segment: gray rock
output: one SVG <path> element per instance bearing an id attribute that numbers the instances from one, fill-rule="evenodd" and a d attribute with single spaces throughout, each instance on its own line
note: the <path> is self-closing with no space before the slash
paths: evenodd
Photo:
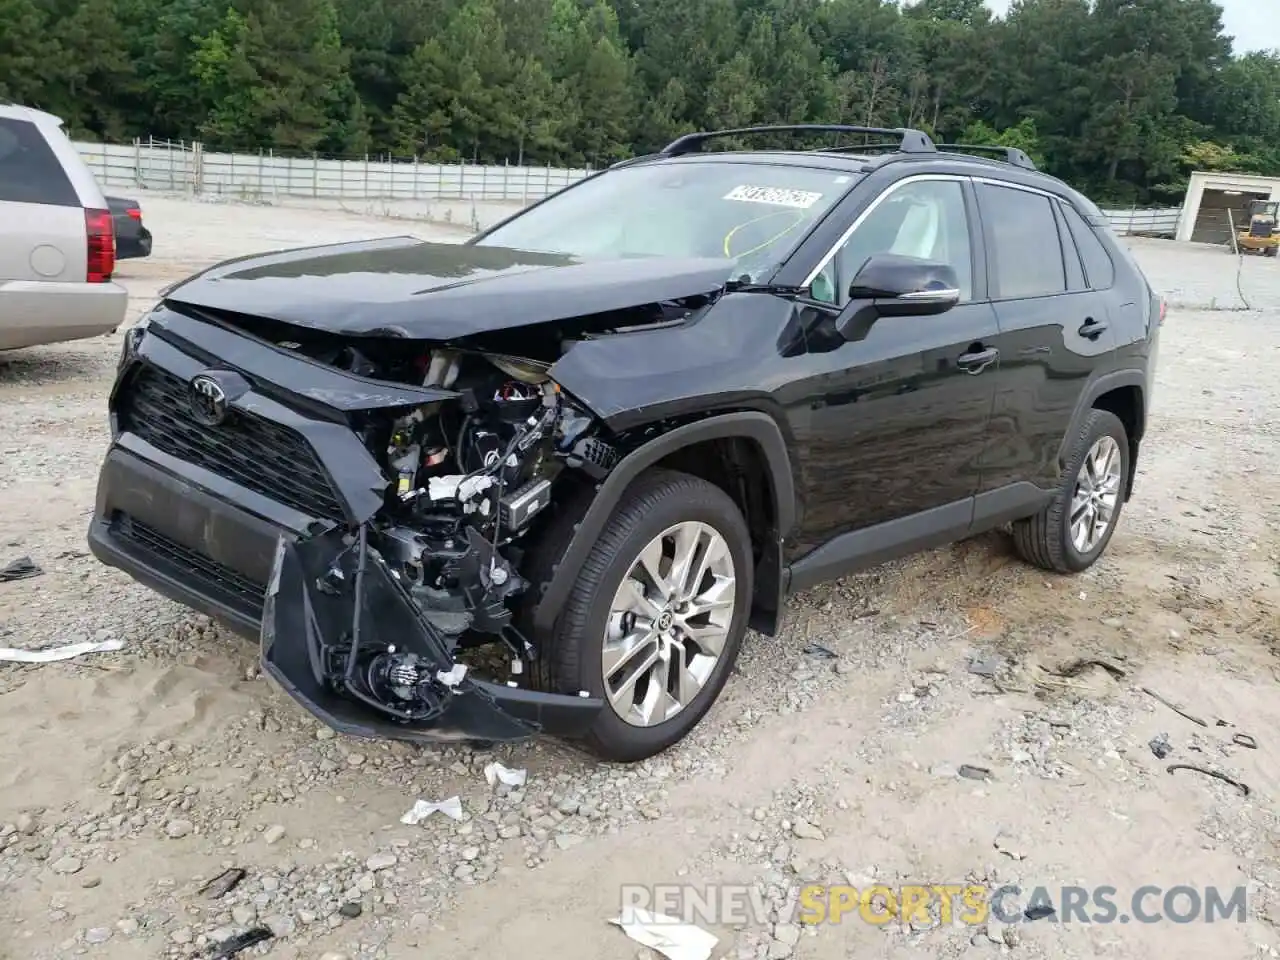
<path id="1" fill-rule="evenodd" d="M 267 828 L 262 835 L 264 842 L 270 845 L 274 844 L 284 837 L 286 831 L 282 825 L 276 824 Z"/>
<path id="2" fill-rule="evenodd" d="M 193 831 L 194 827 L 191 821 L 184 819 L 173 819 L 168 822 L 165 827 L 165 832 L 168 837 L 172 839 L 179 839 L 187 836 Z"/>
<path id="3" fill-rule="evenodd" d="M 190 927 L 182 927 L 173 931 L 170 935 L 170 939 L 175 943 L 184 945 L 191 943 L 194 938 L 194 934 Z"/>
<path id="4" fill-rule="evenodd" d="M 786 923 L 779 923 L 774 928 L 773 935 L 775 940 L 793 947 L 798 943 L 801 935 L 800 927 L 794 924 Z"/>
<path id="5" fill-rule="evenodd" d="M 95 927 L 87 930 L 84 935 L 85 942 L 92 944 L 99 944 L 104 943 L 110 939 L 112 935 L 112 929 L 105 927 Z"/>
<path id="6" fill-rule="evenodd" d="M 797 818 L 792 827 L 792 831 L 795 836 L 802 839 L 825 840 L 825 835 L 821 829 L 802 818 Z"/>
<path id="7" fill-rule="evenodd" d="M 585 838 L 579 835 L 562 833 L 555 836 L 555 844 L 561 850 L 567 850 L 584 842 Z"/>
<path id="8" fill-rule="evenodd" d="M 116 928 L 123 936 L 130 937 L 136 934 L 139 929 L 139 925 L 137 921 L 132 918 L 124 918 L 116 922 Z"/>
<path id="9" fill-rule="evenodd" d="M 37 827 L 37 823 L 34 817 L 26 812 L 18 816 L 15 822 L 16 831 L 24 835 L 31 835 L 35 833 Z"/>
<path id="10" fill-rule="evenodd" d="M 244 926 L 248 926 L 254 922 L 257 917 L 257 913 L 254 907 L 243 903 L 232 908 L 231 913 L 232 919 L 237 925 Z"/>
<path id="11" fill-rule="evenodd" d="M 294 932 L 296 925 L 292 918 L 281 914 L 275 914 L 266 918 L 265 924 L 277 938 L 283 938 L 289 936 Z"/>
<path id="12" fill-rule="evenodd" d="M 62 875 L 68 875 L 78 873 L 83 867 L 83 862 L 78 858 L 71 856 L 63 856 L 50 864 L 50 868 L 54 873 Z"/>
<path id="13" fill-rule="evenodd" d="M 400 861 L 396 855 L 388 853 L 378 853 L 369 857 L 366 861 L 366 868 L 371 871 L 376 872 L 388 869 L 395 866 Z"/>

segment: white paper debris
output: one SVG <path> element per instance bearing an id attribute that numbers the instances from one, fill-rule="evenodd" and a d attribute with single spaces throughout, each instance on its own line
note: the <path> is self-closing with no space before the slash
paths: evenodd
<path id="1" fill-rule="evenodd" d="M 409 811 L 401 818 L 400 822 L 409 825 L 416 825 L 434 813 L 439 812 L 455 820 L 462 820 L 464 815 L 460 797 L 455 796 L 443 801 L 434 803 L 423 800 L 417 800 Z"/>
<path id="2" fill-rule="evenodd" d="M 627 907 L 620 918 L 610 921 L 621 928 L 629 938 L 655 951 L 672 960 L 708 960 L 718 940 L 714 935 L 696 926 L 666 915 L 657 914 L 635 907 Z"/>
<path id="3" fill-rule="evenodd" d="M 493 786 L 499 782 L 507 786 L 516 787 L 524 785 L 527 779 L 527 769 L 512 769 L 494 761 L 484 768 L 484 775 L 489 785 Z"/>
<path id="4" fill-rule="evenodd" d="M 449 671 L 441 671 L 437 672 L 436 679 L 441 683 L 451 688 L 456 686 L 461 683 L 465 676 L 468 668 L 466 664 L 454 664 Z"/>
<path id="5" fill-rule="evenodd" d="M 121 639 L 111 639 L 99 642 L 81 642 L 58 647 L 39 650 L 27 650 L 12 648 L 0 648 L 0 661 L 24 663 L 45 663 L 72 659 L 86 654 L 118 651 L 124 648 L 125 642 Z"/>
<path id="6" fill-rule="evenodd" d="M 740 185 L 733 188 L 723 199 L 736 201 L 758 203 L 800 209 L 808 209 L 823 197 L 821 193 L 786 188 Z"/>

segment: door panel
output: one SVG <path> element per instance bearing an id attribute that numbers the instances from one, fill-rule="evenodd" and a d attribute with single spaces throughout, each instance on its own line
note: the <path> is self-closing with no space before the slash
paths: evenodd
<path id="1" fill-rule="evenodd" d="M 1067 231 L 1059 227 L 1052 198 L 1010 186 L 979 184 L 977 190 L 987 241 L 990 281 L 999 333 L 995 340 L 1002 359 L 994 380 L 996 396 L 992 418 L 990 445 L 982 461 L 981 491 L 986 492 L 1027 480 L 1047 490 L 1057 487 L 1060 471 L 1058 455 L 1077 401 L 1100 356 L 1115 349 L 1114 323 L 1102 294 L 1086 289 L 1080 259 Z"/>
<path id="2" fill-rule="evenodd" d="M 981 457 L 992 407 L 993 365 L 977 375 L 962 370 L 956 362 L 974 346 L 988 343 L 998 332 L 994 311 L 988 303 L 969 303 L 934 318 L 883 318 L 872 325 L 866 339 L 857 343 L 838 342 L 833 330 L 826 335 L 825 350 L 821 331 L 810 339 L 814 348 L 805 359 L 814 375 L 795 386 L 799 394 L 787 413 L 802 454 L 802 476 L 798 479 L 805 496 L 806 511 L 797 534 L 795 558 L 837 536 L 970 497 L 977 491 Z"/>

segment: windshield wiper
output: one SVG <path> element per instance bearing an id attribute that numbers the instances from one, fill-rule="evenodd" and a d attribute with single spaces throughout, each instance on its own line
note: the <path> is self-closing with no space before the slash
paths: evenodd
<path id="1" fill-rule="evenodd" d="M 725 285 L 726 292 L 765 292 L 784 295 L 797 295 L 805 289 L 800 287 L 761 283 L 754 281 L 748 274 L 742 277 L 729 280 Z"/>

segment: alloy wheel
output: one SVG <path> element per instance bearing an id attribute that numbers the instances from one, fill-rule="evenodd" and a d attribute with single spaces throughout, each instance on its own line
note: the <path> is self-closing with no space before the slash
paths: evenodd
<path id="1" fill-rule="evenodd" d="M 619 717 L 631 726 L 648 727 L 662 723 L 689 706 L 713 673 L 727 642 L 735 608 L 736 578 L 730 547 L 718 531 L 702 522 L 688 521 L 671 526 L 648 543 L 631 566 L 612 600 L 602 653 L 602 672 L 606 696 Z"/>
<path id="2" fill-rule="evenodd" d="M 1110 436 L 1103 436 L 1096 441 L 1084 459 L 1078 474 L 1071 505 L 1070 524 L 1070 536 L 1075 550 L 1083 556 L 1092 552 L 1103 539 L 1111 527 L 1119 503 L 1123 461 L 1118 443 Z"/>

